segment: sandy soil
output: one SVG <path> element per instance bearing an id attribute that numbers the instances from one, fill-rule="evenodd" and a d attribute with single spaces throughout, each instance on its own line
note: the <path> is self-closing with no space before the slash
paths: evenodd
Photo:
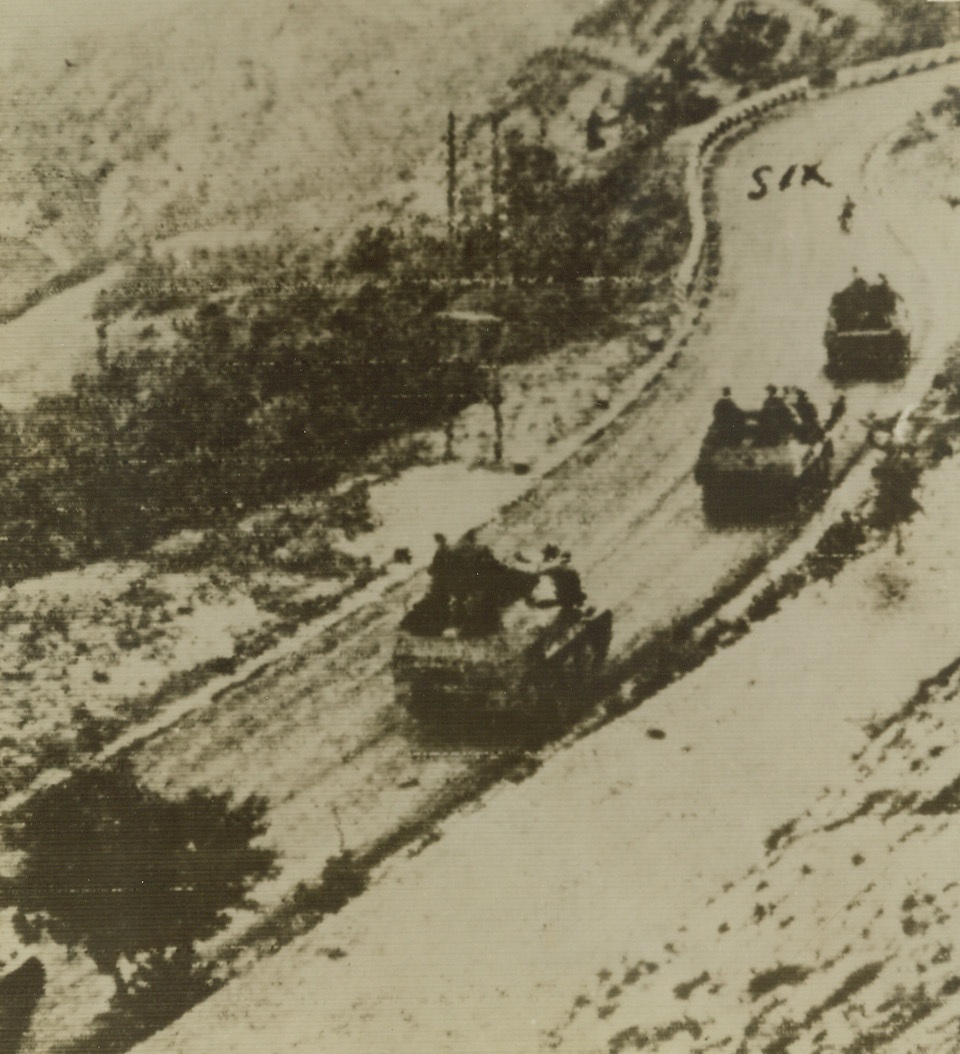
<path id="1" fill-rule="evenodd" d="M 821 790 L 849 778 L 849 755 L 863 746 L 862 722 L 900 706 L 921 678 L 955 658 L 955 573 L 942 519 L 927 516 L 934 538 L 914 532 L 909 564 L 891 565 L 889 552 L 854 565 L 834 587 L 812 590 L 739 644 L 634 713 L 556 757 L 521 787 L 500 786 L 477 811 L 447 823 L 441 842 L 413 860 L 397 859 L 369 894 L 143 1046 L 155 1051 L 203 1051 L 213 1030 L 237 1051 L 372 1050 L 389 1038 L 390 1050 L 527 1051 L 561 1042 L 578 1051 L 599 1049 L 636 1020 L 612 1010 L 570 1016 L 579 995 L 594 1001 L 598 971 L 646 975 L 640 961 L 661 965 L 686 917 L 760 855 L 769 832 L 809 807 Z M 941 72 L 812 105 L 750 137 L 731 154 L 719 178 L 725 261 L 717 303 L 673 372 L 616 428 L 512 511 L 495 533 L 505 545 L 531 545 L 555 532 L 581 558 L 589 592 L 617 612 L 617 653 L 624 654 L 656 625 L 710 593 L 750 556 L 786 544 L 774 531 L 707 531 L 690 474 L 701 426 L 721 384 L 730 383 L 745 403 L 759 398 L 766 381 L 802 385 L 820 400 L 831 393 L 822 377 L 821 325 L 830 293 L 849 278 L 851 264 L 888 274 L 912 307 L 919 360 L 903 385 L 849 390 L 850 418 L 899 410 L 917 401 L 958 329 L 952 271 L 939 266 L 955 237 L 938 210 L 898 185 L 894 211 L 875 147 L 937 93 L 948 75 Z M 347 841 L 374 829 L 395 784 L 413 757 L 401 729 L 356 752 L 357 726 L 386 730 L 395 721 L 384 664 L 401 594 L 365 620 L 336 652 L 302 656 L 289 683 L 281 671 L 223 709 L 205 714 L 203 736 L 185 729 L 142 755 L 143 773 L 174 787 L 199 781 L 265 791 L 278 803 L 272 833 L 286 847 L 333 842 L 320 802 L 356 809 Z M 745 198 L 753 167 L 819 161 L 833 187 L 796 187 L 756 203 Z M 255 692 L 272 710 L 238 743 L 239 715 L 250 713 Z M 843 237 L 835 220 L 847 192 L 859 202 L 854 234 Z M 692 1032 L 666 1019 L 659 1042 L 690 1050 Z M 350 759 L 349 774 L 334 766 L 325 790 L 320 762 L 338 750 Z M 448 779 L 464 758 L 454 756 L 431 760 L 433 775 Z M 910 632 L 894 599 L 909 576 Z M 689 963 L 695 964 L 712 936 L 695 947 Z M 325 953 L 332 946 L 349 952 L 334 962 Z M 385 788 L 380 799 L 362 771 Z M 255 752 L 256 772 L 240 757 Z"/>

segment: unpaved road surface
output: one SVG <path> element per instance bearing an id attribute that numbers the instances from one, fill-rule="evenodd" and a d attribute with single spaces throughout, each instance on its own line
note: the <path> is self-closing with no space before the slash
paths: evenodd
<path id="1" fill-rule="evenodd" d="M 810 105 L 750 136 L 732 151 L 718 177 L 724 257 L 720 284 L 704 323 L 680 358 L 632 412 L 511 510 L 488 539 L 504 550 L 537 548 L 550 539 L 573 551 L 592 602 L 615 609 L 614 657 L 624 657 L 655 628 L 703 601 L 757 553 L 772 553 L 788 541 L 783 529 L 712 531 L 703 520 L 691 469 L 719 387 L 729 384 L 743 404 L 759 403 L 766 382 L 801 385 L 822 406 L 836 394 L 822 376 L 822 329 L 830 294 L 849 280 L 851 265 L 886 274 L 910 305 L 919 360 L 905 383 L 881 389 L 868 385 L 848 391 L 850 429 L 840 445 L 849 453 L 860 437 L 855 422 L 870 409 L 884 414 L 908 406 L 925 387 L 948 340 L 960 327 L 944 308 L 949 277 L 910 247 L 950 244 L 940 211 L 919 207 L 901 221 L 886 211 L 876 145 L 937 94 L 949 75 L 939 72 Z M 406 822 L 429 814 L 488 762 L 471 754 L 425 750 L 409 720 L 393 706 L 388 664 L 393 626 L 425 583 L 416 580 L 376 606 L 345 621 L 303 654 L 239 689 L 139 749 L 138 764 L 148 783 L 179 793 L 192 786 L 266 795 L 271 801 L 269 839 L 283 853 L 284 875 L 262 898 L 268 904 L 299 878 L 316 878 L 326 858 L 341 846 L 364 847 Z M 383 978 L 371 972 L 369 988 L 356 972 L 353 985 L 309 993 L 303 970 L 322 959 L 325 926 L 259 967 L 145 1046 L 154 1051 L 204 1051 L 214 1033 L 232 1050 L 378 1050 L 394 1027 L 404 1027 L 389 1049 L 454 1050 L 535 1049 L 537 1029 L 519 994 L 502 997 L 517 1044 L 491 1047 L 484 1039 L 490 992 L 478 993 L 476 1007 L 444 996 L 445 964 L 471 951 L 405 944 L 416 961 L 397 1005 L 375 991 Z M 757 202 L 747 199 L 752 169 L 764 163 L 781 173 L 789 164 L 818 162 L 833 187 L 796 186 Z M 416 942 L 416 933 L 387 923 L 344 960 L 358 972 L 362 961 L 395 961 L 399 941 Z M 530 942 L 524 957 L 541 993 L 551 988 L 551 942 Z M 847 193 L 859 203 L 852 235 L 842 235 L 835 218 Z M 657 846 L 671 845 L 670 817 L 658 829 Z M 274 1029 L 291 1013 L 297 1024 Z M 498 987 L 497 970 L 490 970 L 489 987 Z"/>
<path id="2" fill-rule="evenodd" d="M 874 146 L 913 114 L 923 97 L 936 98 L 943 72 L 814 104 L 748 138 L 732 151 L 718 178 L 724 261 L 716 300 L 674 369 L 610 430 L 508 511 L 486 538 L 502 551 L 537 550 L 549 539 L 573 551 L 592 602 L 615 612 L 614 656 L 624 657 L 655 628 L 702 602 L 751 558 L 784 545 L 788 532 L 775 528 L 717 531 L 705 523 L 691 469 L 719 387 L 729 383 L 744 403 L 760 402 L 765 383 L 800 384 L 823 406 L 837 393 L 823 376 L 822 330 L 830 294 L 848 280 L 854 263 L 866 272 L 883 271 L 904 295 L 913 316 L 918 361 L 905 382 L 885 387 L 867 385 L 848 389 L 848 450 L 862 435 L 856 423 L 869 409 L 884 414 L 906 407 L 927 387 L 953 323 L 943 321 L 938 275 L 904 250 L 904 236 L 927 239 L 926 231 L 898 231 L 869 187 Z M 272 837 L 283 850 L 290 873 L 304 877 L 339 844 L 338 823 L 348 845 L 362 846 L 420 811 L 446 782 L 468 775 L 477 759 L 454 754 L 427 757 L 411 722 L 395 708 L 388 663 L 394 626 L 426 582 L 421 576 L 377 605 L 343 622 L 301 655 L 237 690 L 141 749 L 139 766 L 150 783 L 177 791 L 196 785 L 266 795 L 272 803 Z M 762 162 L 781 172 L 791 163 L 822 160 L 821 170 L 834 186 L 798 186 L 755 203 L 747 198 L 752 169 Z M 835 219 L 848 192 L 859 204 L 853 234 L 843 235 Z M 882 99 L 863 116 L 865 96 Z M 396 790 L 414 778 L 420 786 Z"/>

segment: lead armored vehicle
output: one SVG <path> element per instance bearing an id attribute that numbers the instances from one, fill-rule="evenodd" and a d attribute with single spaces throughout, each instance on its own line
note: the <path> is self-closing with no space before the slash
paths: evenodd
<path id="1" fill-rule="evenodd" d="M 903 376 L 909 366 L 911 349 L 909 328 L 901 297 L 892 288 L 882 274 L 874 284 L 856 275 L 849 285 L 832 296 L 824 339 L 827 352 L 827 374 L 835 381 L 886 381 Z"/>
<path id="2" fill-rule="evenodd" d="M 607 654 L 611 638 L 612 612 L 586 607 L 578 575 L 568 564 L 569 557 L 549 546 L 538 564 L 508 564 L 496 558 L 490 549 L 468 538 L 452 548 L 438 535 L 438 549 L 431 566 L 431 585 L 425 596 L 412 607 L 400 624 L 393 654 L 393 673 L 397 700 L 418 716 L 453 726 L 508 723 L 539 724 L 565 720 L 586 697 Z"/>

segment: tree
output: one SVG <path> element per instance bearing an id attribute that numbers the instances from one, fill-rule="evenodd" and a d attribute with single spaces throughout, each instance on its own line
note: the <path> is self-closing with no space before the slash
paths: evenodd
<path id="1" fill-rule="evenodd" d="M 926 2 L 928 0 L 899 0 L 896 6 L 896 16 L 895 31 L 889 35 L 889 52 L 897 54 L 943 46 L 949 34 L 949 12 L 939 4 Z"/>
<path id="2" fill-rule="evenodd" d="M 192 790 L 183 800 L 170 800 L 139 784 L 130 761 L 118 761 L 111 768 L 82 771 L 64 783 L 38 794 L 4 830 L 7 846 L 24 854 L 17 872 L 0 883 L 0 905 L 16 907 L 30 929 L 42 928 L 54 939 L 69 946 L 83 946 L 100 971 L 114 976 L 119 994 L 126 988 L 120 960 L 169 949 L 192 951 L 194 942 L 211 937 L 226 921 L 226 909 L 247 906 L 252 884 L 273 874 L 274 851 L 249 844 L 265 831 L 266 800 L 253 796 L 234 806 L 229 795 L 211 795 Z"/>
<path id="3" fill-rule="evenodd" d="M 750 0 L 741 0 L 732 11 L 722 31 L 709 42 L 708 51 L 711 64 L 716 73 L 725 78 L 743 84 L 760 79 L 765 69 L 775 58 L 789 35 L 790 23 L 785 16 L 760 9 Z"/>
<path id="4" fill-rule="evenodd" d="M 677 128 L 704 120 L 717 111 L 719 103 L 715 97 L 700 94 L 698 84 L 706 78 L 698 63 L 696 51 L 679 38 L 669 44 L 654 70 L 633 76 L 626 83 L 621 113 L 645 130 L 647 135 L 655 140 L 664 138 Z"/>
<path id="5" fill-rule="evenodd" d="M 658 60 L 657 66 L 668 71 L 673 84 L 677 89 L 684 90 L 689 88 L 698 82 L 706 79 L 706 75 L 698 64 L 696 51 L 684 37 L 677 37 L 671 40 Z"/>

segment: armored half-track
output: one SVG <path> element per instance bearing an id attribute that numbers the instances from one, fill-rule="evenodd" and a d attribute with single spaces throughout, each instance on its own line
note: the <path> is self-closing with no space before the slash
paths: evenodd
<path id="1" fill-rule="evenodd" d="M 902 300 L 882 275 L 874 284 L 857 275 L 850 284 L 831 298 L 824 339 L 827 355 L 826 374 L 835 381 L 887 381 L 903 376 L 909 366 L 911 354 L 910 332 Z"/>
<path id="2" fill-rule="evenodd" d="M 743 410 L 736 405 L 727 393 L 714 407 L 714 419 L 704 438 L 695 468 L 695 480 L 702 487 L 703 507 L 709 519 L 717 521 L 745 520 L 794 514 L 824 495 L 829 485 L 833 445 L 820 421 L 816 409 L 803 392 L 795 390 L 780 396 L 771 385 L 767 400 L 759 410 Z"/>
<path id="3" fill-rule="evenodd" d="M 610 646 L 613 613 L 583 606 L 584 599 L 578 575 L 562 559 L 527 569 L 500 562 L 487 547 L 468 542 L 448 549 L 443 542 L 431 567 L 431 586 L 425 596 L 412 607 L 400 624 L 392 657 L 396 699 L 420 718 L 458 728 L 478 723 L 485 725 L 540 724 L 567 720 L 588 696 Z"/>

